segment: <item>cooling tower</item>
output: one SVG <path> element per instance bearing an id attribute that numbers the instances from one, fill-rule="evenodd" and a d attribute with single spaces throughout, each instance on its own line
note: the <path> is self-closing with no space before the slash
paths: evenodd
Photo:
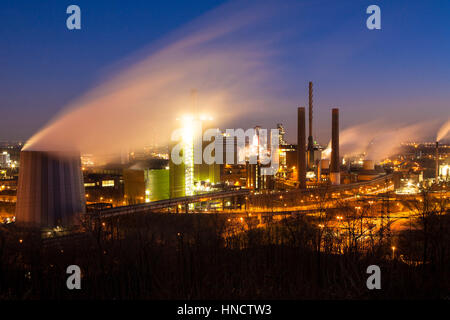
<path id="1" fill-rule="evenodd" d="M 306 136 L 305 129 L 305 107 L 298 107 L 298 122 L 297 149 L 298 155 L 297 159 L 298 175 L 299 188 L 303 189 L 306 188 L 306 155 L 305 134 Z"/>
<path id="2" fill-rule="evenodd" d="M 80 220 L 80 214 L 85 213 L 85 197 L 83 179 L 79 153 L 67 152 L 22 151 L 20 155 L 20 166 L 17 197 L 16 214 L 16 219 L 17 223 L 29 226 L 44 228 L 49 228 L 57 226 L 67 227 L 78 225 Z"/>
<path id="3" fill-rule="evenodd" d="M 363 169 L 366 170 L 375 170 L 375 164 L 374 160 L 364 160 L 363 163 Z"/>
<path id="4" fill-rule="evenodd" d="M 336 185 L 340 184 L 340 174 L 339 151 L 339 108 L 332 108 L 332 147 L 331 156 L 330 175 L 330 179 L 332 184 Z"/>

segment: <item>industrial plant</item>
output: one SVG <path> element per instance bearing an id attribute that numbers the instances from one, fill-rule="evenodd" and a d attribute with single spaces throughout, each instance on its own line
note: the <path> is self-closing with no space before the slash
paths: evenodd
<path id="1" fill-rule="evenodd" d="M 341 113 L 339 108 L 328 108 L 330 132 L 329 144 L 319 145 L 313 135 L 313 82 L 308 83 L 308 124 L 305 107 L 292 108 L 292 114 L 297 113 L 297 141 L 293 145 L 286 142 L 286 130 L 281 122 L 270 133 L 258 125 L 246 131 L 237 129 L 227 130 L 213 127 L 212 117 L 194 113 L 180 118 L 176 121 L 174 140 L 169 144 L 128 150 L 106 158 L 91 154 L 81 154 L 77 151 L 31 150 L 29 144 L 4 147 L 0 157 L 3 177 L 1 181 L 0 200 L 2 204 L 2 223 L 8 229 L 17 228 L 20 246 L 30 234 L 38 235 L 33 244 L 45 248 L 54 248 L 88 246 L 93 236 L 111 243 L 130 236 L 129 232 L 150 232 L 160 240 L 176 243 L 190 234 L 189 228 L 208 233 L 212 232 L 223 241 L 232 242 L 254 232 L 264 230 L 269 237 L 279 228 L 287 230 L 304 222 L 318 238 L 307 240 L 316 243 L 317 254 L 345 256 L 351 250 L 370 252 L 376 247 L 390 257 L 388 261 L 398 260 L 407 265 L 425 263 L 428 258 L 412 253 L 410 245 L 402 242 L 405 230 L 417 233 L 424 218 L 421 203 L 433 204 L 428 214 L 448 216 L 449 160 L 450 146 L 439 142 L 425 144 L 407 143 L 399 146 L 399 151 L 383 159 L 370 159 L 371 144 L 359 154 L 342 153 L 340 138 L 340 122 L 346 115 Z M 178 221 L 194 218 L 205 219 L 200 225 L 181 226 Z M 135 226 L 136 219 L 145 219 Z M 166 223 L 166 219 L 177 219 Z"/>
<path id="2" fill-rule="evenodd" d="M 19 175 L 10 180 L 10 193 L 17 189 L 17 202 L 13 194 L 7 201 L 15 204 L 15 212 L 4 217 L 19 225 L 41 228 L 44 236 L 58 234 L 47 230 L 80 230 L 80 221 L 93 214 L 106 215 L 127 215 L 134 212 L 151 212 L 155 211 L 195 213 L 234 212 L 241 215 L 257 210 L 267 211 L 258 207 L 252 209 L 252 201 L 262 195 L 275 198 L 280 194 L 296 194 L 301 191 L 302 195 L 315 194 L 326 188 L 328 194 L 343 191 L 359 192 L 363 188 L 370 188 L 374 194 L 390 191 L 399 194 L 418 194 L 419 190 L 448 180 L 448 146 L 435 143 L 434 154 L 434 175 L 430 179 L 424 178 L 425 172 L 417 162 L 414 172 L 406 172 L 389 164 L 398 162 L 387 158 L 378 163 L 364 155 L 341 155 L 339 139 L 340 116 L 339 108 L 331 108 L 331 137 L 328 146 L 320 146 L 313 137 L 313 82 L 308 83 L 308 136 L 306 140 L 306 107 L 297 107 L 297 144 L 288 144 L 285 140 L 286 131 L 281 123 L 277 123 L 278 145 L 274 152 L 278 155 L 277 171 L 273 175 L 263 174 L 268 165 L 262 163 L 260 157 L 271 152 L 269 139 L 263 136 L 264 130 L 257 126 L 240 143 L 237 136 L 230 137 L 225 130 L 215 129 L 210 116 L 198 115 L 181 117 L 177 122 L 180 132 L 179 140 L 166 146 L 123 152 L 103 165 L 96 164 L 95 155 L 81 155 L 74 152 L 36 151 L 24 149 L 20 154 L 20 166 Z M 213 145 L 215 161 L 209 164 L 204 161 L 204 154 Z M 290 204 L 285 203 L 278 209 L 288 213 L 298 209 L 294 202 Z M 209 128 L 215 130 L 215 136 L 209 141 L 201 140 Z M 6 150 L 2 155 L 3 166 L 12 163 Z M 174 161 L 173 156 L 180 157 L 180 161 Z"/>
<path id="3" fill-rule="evenodd" d="M 219 305 L 228 312 L 220 316 L 232 319 L 245 308 L 252 311 L 289 299 L 298 318 L 306 314 L 297 301 L 323 300 L 448 299 L 450 291 L 450 121 L 448 110 L 448 58 L 442 44 L 448 39 L 446 10 L 435 9 L 427 2 L 408 2 L 408 10 L 394 1 L 368 7 L 340 2 L 305 1 L 225 1 L 163 2 L 141 1 L 137 4 L 105 1 L 87 1 L 64 8 L 65 4 L 22 4 L 10 1 L 2 5 L 0 15 L 8 30 L 1 39 L 0 107 L 0 121 L 0 300 L 134 300 L 175 301 L 167 316 L 196 316 L 194 303 L 209 316 L 218 315 Z M 398 16 L 409 22 L 398 25 Z M 274 304 L 273 315 L 281 314 Z"/>

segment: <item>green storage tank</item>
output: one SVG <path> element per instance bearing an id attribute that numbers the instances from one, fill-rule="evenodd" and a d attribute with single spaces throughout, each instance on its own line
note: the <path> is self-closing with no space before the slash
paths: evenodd
<path id="1" fill-rule="evenodd" d="M 146 202 L 162 200 L 168 199 L 170 198 L 169 189 L 169 169 L 148 169 L 144 171 L 145 175 L 145 194 Z"/>

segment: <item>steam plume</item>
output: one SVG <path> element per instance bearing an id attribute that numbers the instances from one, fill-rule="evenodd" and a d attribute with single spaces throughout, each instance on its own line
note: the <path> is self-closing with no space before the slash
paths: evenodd
<path id="1" fill-rule="evenodd" d="M 391 127 L 383 124 L 383 121 L 375 121 L 347 128 L 341 131 L 340 138 L 340 149 L 342 154 L 347 157 L 365 154 L 365 158 L 378 161 L 382 160 L 396 153 L 402 142 L 415 141 L 426 138 L 434 126 L 432 122 L 427 122 L 405 125 L 400 125 L 396 127 Z M 329 152 L 331 149 L 331 141 L 324 152 L 322 158 L 329 158 Z"/>
<path id="2" fill-rule="evenodd" d="M 198 89 L 198 112 L 206 111 L 212 117 L 219 115 L 222 122 L 241 115 L 259 110 L 267 113 L 276 112 L 272 106 L 280 102 L 280 98 L 270 94 L 270 87 L 276 76 L 269 65 L 273 52 L 269 36 L 262 38 L 250 38 L 243 31 L 255 26 L 275 12 L 271 5 L 243 5 L 232 2 L 216 9 L 165 40 L 166 44 L 160 44 L 151 50 L 145 50 L 142 58 L 120 71 L 115 76 L 71 104 L 58 116 L 27 142 L 24 150 L 49 150 L 76 149 L 86 153 L 106 154 L 130 148 L 137 148 L 156 141 L 161 144 L 167 143 L 176 118 L 193 111 L 190 101 L 190 93 L 193 88 Z"/>
<path id="3" fill-rule="evenodd" d="M 450 118 L 439 130 L 437 134 L 436 141 L 440 141 L 449 135 L 450 131 Z"/>

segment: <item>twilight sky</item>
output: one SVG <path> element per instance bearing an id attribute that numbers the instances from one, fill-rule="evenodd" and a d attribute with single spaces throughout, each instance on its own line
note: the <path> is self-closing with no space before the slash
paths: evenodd
<path id="1" fill-rule="evenodd" d="M 295 143 L 295 107 L 302 105 L 307 106 L 307 82 L 314 81 L 315 134 L 320 142 L 327 143 L 330 135 L 330 109 L 338 106 L 341 110 L 341 127 L 346 128 L 359 124 L 376 121 L 392 128 L 427 122 L 427 134 L 434 135 L 441 124 L 450 117 L 450 2 L 446 0 L 438 1 L 340 1 L 293 1 L 296 9 L 273 17 L 243 29 L 235 38 L 264 40 L 267 32 L 280 32 L 279 41 L 273 41 L 274 33 L 270 37 L 275 54 L 268 65 L 276 69 L 277 78 L 273 85 L 274 97 L 283 96 L 283 102 L 273 107 L 277 112 L 252 112 L 236 119 L 232 126 L 249 128 L 257 124 L 272 128 L 281 122 L 288 129 L 288 140 Z M 111 73 L 124 66 L 139 51 L 182 31 L 186 26 L 227 1 L 205 0 L 175 1 L 69 0 L 37 1 L 3 0 L 0 7 L 0 140 L 27 139 L 68 105 L 100 83 Z M 82 30 L 71 31 L 66 28 L 66 7 L 71 4 L 79 4 L 82 14 Z M 381 6 L 381 30 L 367 30 L 365 22 L 368 16 L 364 11 L 371 3 Z M 250 6 L 259 6 L 255 0 Z"/>

